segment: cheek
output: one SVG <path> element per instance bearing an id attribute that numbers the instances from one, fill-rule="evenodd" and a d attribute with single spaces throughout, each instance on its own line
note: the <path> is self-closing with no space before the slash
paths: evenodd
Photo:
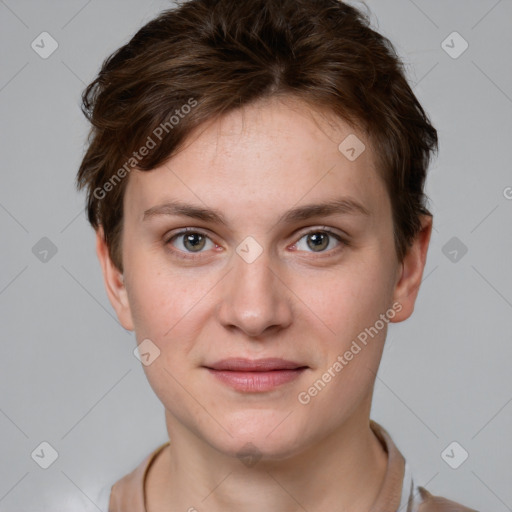
<path id="1" fill-rule="evenodd" d="M 127 291 L 138 343 L 147 337 L 156 343 L 165 359 L 174 364 L 179 354 L 186 356 L 193 346 L 195 340 L 200 334 L 200 330 L 212 312 L 212 299 L 215 295 L 211 292 L 219 278 L 211 273 L 201 276 L 184 271 L 172 271 L 168 268 L 159 268 L 158 262 L 152 262 L 139 267 L 137 272 L 133 272 Z"/>
<path id="2" fill-rule="evenodd" d="M 128 292 L 137 341 L 139 343 L 146 339 L 151 340 L 158 348 L 158 355 L 150 365 L 142 366 L 148 381 L 155 393 L 168 408 L 174 403 L 186 403 L 179 382 L 186 382 L 185 361 L 193 365 L 190 354 L 198 337 L 201 324 L 199 317 L 204 316 L 207 303 L 204 299 L 204 292 L 197 291 L 197 286 L 182 276 L 164 277 L 162 273 L 142 272 L 132 282 Z M 172 398 L 172 403 L 168 401 Z"/>
<path id="3" fill-rule="evenodd" d="M 382 258 L 374 258 L 374 261 L 361 261 L 356 264 L 350 265 L 326 272 L 322 275 L 301 276 L 291 287 L 305 306 L 313 314 L 312 319 L 316 324 L 321 323 L 337 336 L 341 343 L 345 342 L 352 336 L 357 335 L 359 331 L 372 324 L 389 308 L 393 289 L 391 285 L 391 280 L 387 278 L 389 271 L 382 263 Z"/>
<path id="4" fill-rule="evenodd" d="M 136 332 L 148 337 L 153 336 L 160 339 L 172 326 L 176 317 L 180 317 L 182 308 L 187 300 L 190 290 L 184 289 L 186 285 L 178 276 L 169 276 L 169 270 L 151 251 L 138 249 L 132 241 L 127 239 L 127 257 L 126 268 L 129 272 L 127 279 L 127 291 Z"/>

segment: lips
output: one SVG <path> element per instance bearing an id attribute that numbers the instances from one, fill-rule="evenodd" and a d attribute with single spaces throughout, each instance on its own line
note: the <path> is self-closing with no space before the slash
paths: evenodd
<path id="1" fill-rule="evenodd" d="M 276 358 L 271 358 L 252 360 L 241 358 L 231 358 L 218 361 L 211 365 L 205 367 L 214 377 L 224 384 L 240 392 L 266 392 L 271 391 L 280 386 L 296 379 L 309 367 L 293 361 Z"/>
<path id="2" fill-rule="evenodd" d="M 252 372 L 264 372 L 282 370 L 294 370 L 308 367 L 307 366 L 296 362 L 277 358 L 268 358 L 255 360 L 251 360 L 242 358 L 231 358 L 229 359 L 224 359 L 206 367 L 210 369 L 221 371 Z"/>

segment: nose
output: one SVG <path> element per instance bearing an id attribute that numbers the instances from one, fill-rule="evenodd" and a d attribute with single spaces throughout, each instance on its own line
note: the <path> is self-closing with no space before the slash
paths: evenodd
<path id="1" fill-rule="evenodd" d="M 283 276 L 279 275 L 279 266 L 274 264 L 271 269 L 271 262 L 265 251 L 254 261 L 249 263 L 237 254 L 233 254 L 233 261 L 231 270 L 222 281 L 222 291 L 217 312 L 219 322 L 225 327 L 232 330 L 238 329 L 248 336 L 253 338 L 265 335 L 272 331 L 277 331 L 285 328 L 292 323 L 292 307 L 291 300 L 292 294 L 285 284 Z"/>

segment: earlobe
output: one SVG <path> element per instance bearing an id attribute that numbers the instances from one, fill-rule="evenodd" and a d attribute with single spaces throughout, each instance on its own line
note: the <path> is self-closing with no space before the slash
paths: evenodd
<path id="1" fill-rule="evenodd" d="M 419 290 L 425 265 L 432 229 L 432 217 L 428 215 L 422 215 L 421 220 L 422 226 L 408 250 L 401 265 L 401 270 L 395 286 L 394 297 L 394 301 L 400 303 L 402 308 L 391 321 L 394 322 L 400 322 L 405 320 L 410 317 L 414 310 L 415 303 Z"/>
<path id="2" fill-rule="evenodd" d="M 103 228 L 99 227 L 96 231 L 96 252 L 102 269 L 104 282 L 108 298 L 117 315 L 119 321 L 124 328 L 128 330 L 134 330 L 131 312 L 129 303 L 123 274 L 112 262 L 104 236 Z"/>

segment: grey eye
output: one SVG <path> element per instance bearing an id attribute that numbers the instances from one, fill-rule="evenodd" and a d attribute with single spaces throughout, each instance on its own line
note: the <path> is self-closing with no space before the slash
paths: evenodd
<path id="1" fill-rule="evenodd" d="M 316 231 L 305 234 L 296 244 L 297 249 L 301 250 L 305 250 L 308 252 L 324 252 L 328 249 L 332 249 L 341 242 L 340 238 L 335 234 L 324 231 Z M 302 242 L 305 241 L 305 244 Z"/>
<path id="2" fill-rule="evenodd" d="M 194 253 L 198 253 L 203 251 L 203 249 L 207 248 L 208 243 L 213 247 L 214 245 L 208 236 L 199 232 L 191 231 L 186 231 L 174 235 L 169 241 L 175 248 L 183 252 Z"/>

